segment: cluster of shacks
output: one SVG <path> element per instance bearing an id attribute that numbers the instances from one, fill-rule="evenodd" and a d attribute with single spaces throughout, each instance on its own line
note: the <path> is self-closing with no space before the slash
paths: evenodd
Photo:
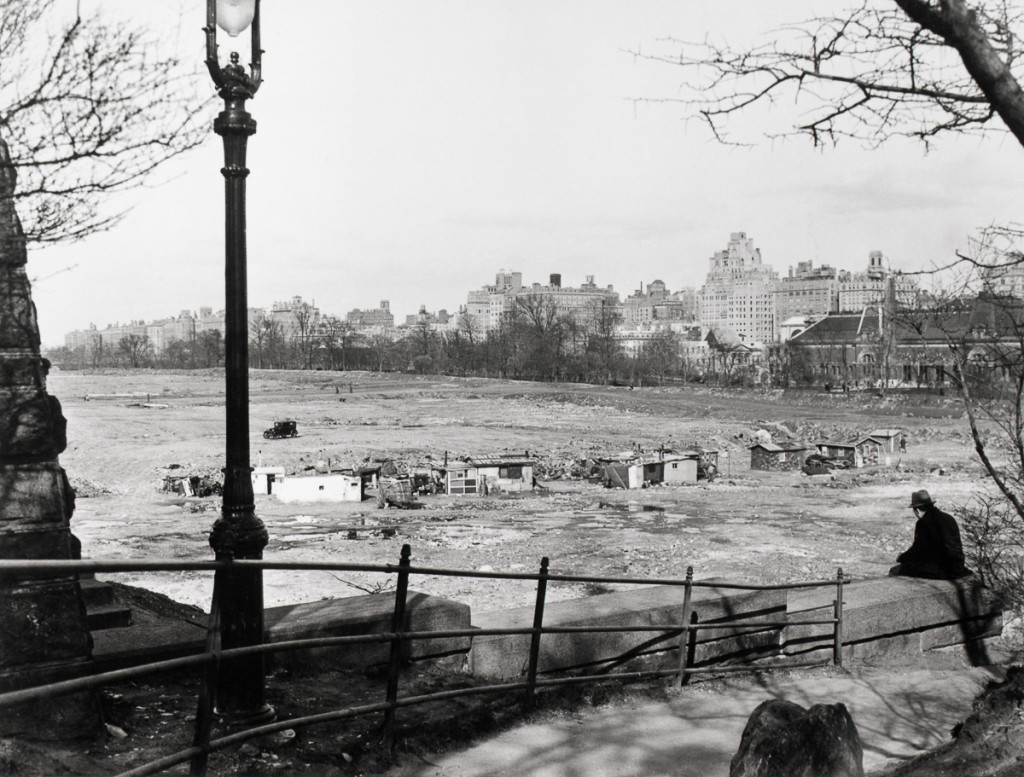
<path id="1" fill-rule="evenodd" d="M 536 484 L 534 474 L 535 460 L 526 456 L 469 456 L 438 465 L 430 464 L 414 467 L 390 459 L 369 463 L 354 469 L 347 468 L 299 475 L 287 475 L 283 467 L 256 467 L 253 472 L 254 493 L 276 496 L 282 501 L 363 501 L 369 491 L 406 494 L 445 493 L 460 495 L 485 495 L 493 493 L 512 493 L 531 490 Z"/>
<path id="2" fill-rule="evenodd" d="M 699 479 L 713 480 L 717 473 L 718 451 L 701 449 L 677 451 L 663 449 L 647 454 L 639 452 L 597 459 L 600 480 L 606 487 L 631 489 L 662 485 L 696 484 Z"/>
<path id="3" fill-rule="evenodd" d="M 891 465 L 899 453 L 905 449 L 905 439 L 901 429 L 878 429 L 846 440 L 822 440 L 807 444 L 790 442 L 778 443 L 759 441 L 750 447 L 751 455 L 750 468 L 761 470 L 778 470 L 801 469 L 809 456 L 816 456 L 830 461 L 835 466 L 854 468 L 876 465 Z"/>

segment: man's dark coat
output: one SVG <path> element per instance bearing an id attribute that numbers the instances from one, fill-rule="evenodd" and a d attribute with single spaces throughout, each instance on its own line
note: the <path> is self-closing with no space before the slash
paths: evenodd
<path id="1" fill-rule="evenodd" d="M 971 574 L 970 570 L 966 567 L 959 529 L 955 519 L 932 504 L 927 507 L 916 523 L 913 545 L 898 557 L 900 575 L 935 579 L 952 579 Z"/>

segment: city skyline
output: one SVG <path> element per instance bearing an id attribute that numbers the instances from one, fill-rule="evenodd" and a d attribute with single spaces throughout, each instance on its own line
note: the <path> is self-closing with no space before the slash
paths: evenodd
<path id="1" fill-rule="evenodd" d="M 451 306 L 433 305 L 422 301 L 410 310 L 396 309 L 388 295 L 382 292 L 378 297 L 346 310 L 328 310 L 318 303 L 316 297 L 298 293 L 287 293 L 268 302 L 249 299 L 249 310 L 271 310 L 297 299 L 316 308 L 322 316 L 332 316 L 343 319 L 351 313 L 375 310 L 386 302 L 398 325 L 423 310 L 433 314 L 444 312 L 454 317 L 466 307 L 468 293 L 491 285 L 496 274 L 515 273 L 516 268 L 497 268 L 490 276 L 491 280 L 457 292 L 459 299 Z M 556 275 L 560 284 L 568 288 L 577 288 L 592 278 L 598 288 L 611 287 L 622 301 L 639 292 L 644 293 L 652 284 L 663 283 L 670 294 L 690 289 L 698 294 L 706 282 L 706 276 L 693 286 L 675 286 L 656 275 L 643 278 L 628 289 L 605 283 L 592 274 L 585 274 L 577 283 L 554 270 L 541 278 L 523 278 L 524 289 L 534 285 L 547 286 Z M 223 307 L 219 302 L 215 304 L 202 300 L 177 310 L 145 315 L 125 320 L 92 320 L 79 326 L 72 327 L 68 332 L 128 325 L 135 322 L 152 322 L 170 320 L 186 314 L 197 318 L 205 314 L 223 315 Z M 871 259 L 868 255 L 861 267 L 843 268 L 832 265 L 813 263 L 815 271 L 828 265 L 839 272 L 863 273 L 870 268 Z M 768 261 L 764 261 L 765 266 L 777 272 L 780 278 L 797 269 L 795 264 L 780 269 Z M 47 347 L 56 347 L 63 344 L 63 334 L 60 343 L 43 343 Z M 723 241 L 724 248 L 729 241 Z"/>
<path id="2" fill-rule="evenodd" d="M 501 267 L 540 283 L 556 272 L 571 286 L 591 275 L 625 295 L 656 278 L 674 289 L 701 285 L 710 259 L 735 231 L 746 231 L 780 274 L 801 261 L 859 272 L 873 249 L 882 251 L 896 270 L 912 271 L 950 260 L 980 226 L 1013 221 L 1024 187 L 1016 168 L 1022 155 L 1011 139 L 940 138 L 929 153 L 908 141 L 869 151 L 852 142 L 821 152 L 798 140 L 740 148 L 719 146 L 676 105 L 654 102 L 672 96 L 680 77 L 671 66 L 633 56 L 658 51 L 665 38 L 762 38 L 785 23 L 809 17 L 813 2 L 792 0 L 767 10 L 757 3 L 729 0 L 706 7 L 678 1 L 581 3 L 497 2 L 485 4 L 446 0 L 427 7 L 402 0 L 340 4 L 311 0 L 301 15 L 269 3 L 264 10 L 264 86 L 249 106 L 259 128 L 249 145 L 249 304 L 265 304 L 297 293 L 338 314 L 389 299 L 397 312 L 459 308 L 466 290 L 486 284 Z M 29 263 L 44 345 L 59 345 L 66 330 L 164 315 L 200 304 L 223 306 L 223 211 L 220 144 L 211 141 L 162 171 L 162 185 L 133 192 L 121 203 L 134 209 L 116 229 L 76 244 L 32 252 Z M 200 68 L 202 4 L 194 0 L 159 0 L 133 13 Z"/>
<path id="3" fill-rule="evenodd" d="M 658 278 L 643 282 L 629 293 L 597 284 L 590 274 L 579 287 L 564 282 L 560 274 L 549 274 L 547 283 L 524 280 L 521 272 L 498 270 L 494 283 L 466 291 L 466 303 L 450 311 L 421 304 L 416 313 L 395 315 L 385 297 L 374 307 L 353 308 L 345 313 L 320 309 L 315 300 L 296 295 L 265 305 L 249 305 L 250 337 L 261 318 L 270 317 L 282 326 L 286 337 L 307 336 L 332 319 L 352 326 L 354 332 L 394 333 L 427 321 L 434 329 L 461 329 L 461 314 L 467 314 L 481 334 L 487 334 L 516 298 L 534 293 L 548 295 L 560 315 L 590 317 L 607 303 L 613 304 L 615 330 L 622 336 L 641 331 L 682 331 L 675 325 L 690 322 L 708 330 L 725 327 L 745 341 L 774 342 L 791 320 L 859 310 L 875 304 L 891 290 L 906 304 L 914 304 L 921 289 L 916 276 L 898 276 L 894 288 L 881 251 L 872 251 L 867 266 L 855 272 L 806 261 L 781 273 L 761 259 L 760 251 L 744 232 L 731 233 L 727 248 L 716 252 L 703 283 L 698 287 L 671 288 Z M 71 349 L 94 347 L 98 335 L 110 347 L 128 334 L 144 335 L 157 354 L 173 340 L 186 340 L 213 328 L 224 334 L 224 311 L 202 304 L 171 315 L 87 325 L 65 333 L 64 345 Z M 1018 273 L 1002 281 L 1015 289 Z"/>

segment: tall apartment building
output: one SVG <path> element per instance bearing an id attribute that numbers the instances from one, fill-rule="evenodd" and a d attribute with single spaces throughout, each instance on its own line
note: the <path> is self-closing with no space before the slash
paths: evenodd
<path id="1" fill-rule="evenodd" d="M 1018 261 L 1022 258 L 1019 254 L 1002 258 L 1008 265 L 987 269 L 982 272 L 983 290 L 989 294 L 1002 297 L 1007 296 L 1019 298 L 1024 298 L 1024 267 L 1020 264 L 1014 264 L 1008 262 Z"/>
<path id="2" fill-rule="evenodd" d="M 320 319 L 320 312 L 314 303 L 307 303 L 299 296 L 294 296 L 290 300 L 274 302 L 270 312 L 270 318 L 279 325 L 281 333 L 288 337 L 293 337 L 301 333 L 310 333 Z"/>
<path id="3" fill-rule="evenodd" d="M 436 312 L 429 312 L 425 305 L 421 305 L 417 313 L 406 316 L 405 323 L 401 326 L 406 330 L 410 330 L 427 325 L 431 331 L 440 332 L 450 331 L 457 326 L 457 317 L 450 315 L 446 309 L 441 309 Z"/>
<path id="4" fill-rule="evenodd" d="M 219 331 L 223 337 L 226 329 L 224 311 L 215 311 L 210 307 L 200 307 L 198 315 L 188 310 L 181 310 L 179 315 L 146 322 L 134 321 L 128 324 L 113 324 L 101 329 L 91 324 L 89 329 L 65 333 L 65 346 L 72 350 L 84 349 L 88 354 L 100 350 L 106 351 L 116 349 L 122 339 L 129 335 L 147 337 L 155 353 L 161 353 L 173 340 L 189 341 L 202 332 Z M 250 324 L 262 313 L 262 309 L 248 308 L 248 319 Z"/>
<path id="5" fill-rule="evenodd" d="M 390 310 L 389 300 L 381 300 L 378 309 L 354 309 L 346 315 L 346 321 L 356 329 L 383 332 L 394 330 L 394 316 Z"/>
<path id="6" fill-rule="evenodd" d="M 632 327 L 641 327 L 657 322 L 691 322 L 697 320 L 698 314 L 695 289 L 689 288 L 672 294 L 662 280 L 656 280 L 647 285 L 646 291 L 640 288 L 622 302 L 622 325 Z"/>
<path id="7" fill-rule="evenodd" d="M 547 285 L 536 283 L 523 287 L 521 272 L 507 273 L 503 270 L 497 274 L 495 284 L 470 291 L 467 296 L 466 312 L 472 317 L 484 333 L 498 327 L 503 317 L 528 298 L 538 298 L 552 302 L 558 315 L 571 315 L 579 321 L 587 319 L 602 305 L 611 305 L 617 314 L 620 310 L 619 294 L 610 286 L 601 289 L 594 283 L 594 276 L 586 276 L 585 282 L 579 287 L 562 287 L 560 274 L 551 274 Z"/>
<path id="8" fill-rule="evenodd" d="M 731 233 L 727 248 L 714 254 L 709 261 L 710 265 L 704 286 L 701 291 L 701 323 L 705 328 L 724 327 L 733 331 L 748 345 L 771 342 L 775 337 L 775 289 L 779 277 L 771 266 L 763 263 L 760 252 L 744 232 Z"/>
<path id="9" fill-rule="evenodd" d="M 468 291 L 465 312 L 471 317 L 475 325 L 481 332 L 485 332 L 496 327 L 507 308 L 506 296 L 514 294 L 522 288 L 522 272 L 507 272 L 503 269 L 496 274 L 495 284 Z"/>
<path id="10" fill-rule="evenodd" d="M 688 322 L 696 322 L 700 320 L 700 295 L 698 290 L 692 287 L 684 287 L 672 294 L 665 304 L 666 308 L 666 318 Z M 658 316 L 661 306 L 656 304 L 656 317 Z"/>
<path id="11" fill-rule="evenodd" d="M 814 269 L 812 261 L 798 262 L 795 270 L 790 266 L 788 275 L 778 282 L 775 293 L 776 321 L 781 322 L 794 317 L 801 316 L 821 317 L 838 309 L 839 281 L 839 271 L 827 264 Z"/>
<path id="12" fill-rule="evenodd" d="M 837 308 L 839 312 L 859 312 L 870 306 L 883 304 L 886 300 L 891 282 L 897 305 L 909 307 L 916 306 L 920 291 L 916 280 L 898 273 L 892 273 L 885 268 L 883 253 L 876 250 L 869 253 L 869 265 L 866 271 L 857 273 L 841 272 L 839 276 L 838 301 Z"/>

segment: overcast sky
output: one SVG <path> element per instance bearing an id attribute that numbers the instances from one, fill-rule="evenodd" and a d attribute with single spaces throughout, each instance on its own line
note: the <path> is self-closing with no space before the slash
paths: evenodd
<path id="1" fill-rule="evenodd" d="M 497 270 L 521 271 L 525 282 L 542 282 L 559 272 L 565 285 L 579 285 L 587 274 L 625 294 L 658 278 L 671 289 L 702 285 L 712 253 L 725 247 L 731 232 L 745 231 L 780 275 L 800 260 L 860 271 L 872 250 L 882 250 L 893 267 L 910 270 L 952 257 L 976 227 L 1021 219 L 1024 152 L 1010 137 L 940 143 L 929 153 L 907 140 L 873 151 L 852 143 L 821 152 L 801 139 L 743 149 L 720 147 L 676 105 L 634 101 L 675 96 L 680 74 L 674 67 L 637 58 L 630 52 L 665 50 L 664 37 L 742 42 L 843 3 L 803 0 L 346 0 L 263 0 L 264 85 L 248 106 L 259 126 L 249 143 L 248 215 L 249 304 L 262 307 L 298 294 L 337 316 L 388 299 L 399 321 L 419 308 L 457 310 L 470 290 L 492 282 Z M 29 263 L 44 345 L 61 345 L 65 331 L 224 305 L 222 149 L 211 129 L 211 141 L 162 172 L 163 184 L 130 193 L 131 214 L 116 228 L 80 243 L 33 252 Z M 204 7 L 202 0 L 81 0 L 84 11 L 103 5 L 108 13 L 132 13 L 187 56 L 202 59 Z"/>

